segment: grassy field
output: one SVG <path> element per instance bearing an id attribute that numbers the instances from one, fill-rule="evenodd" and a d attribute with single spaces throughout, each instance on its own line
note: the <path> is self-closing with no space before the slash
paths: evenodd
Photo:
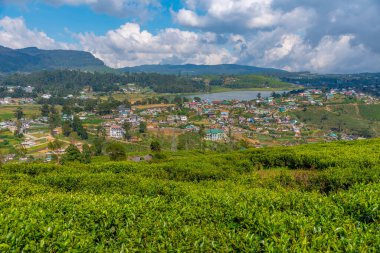
<path id="1" fill-rule="evenodd" d="M 239 76 L 229 78 L 225 78 L 224 81 L 223 87 L 228 88 L 238 88 L 242 89 L 253 88 L 258 89 L 256 88 L 269 89 L 293 89 L 299 87 L 293 84 L 283 82 L 276 78 L 264 76 L 256 75 L 241 75 Z"/>
<path id="2" fill-rule="evenodd" d="M 380 252 L 379 228 L 380 214 L 379 208 L 380 190 L 380 140 L 354 142 L 343 142 L 302 146 L 291 148 L 273 148 L 222 154 L 191 152 L 165 153 L 153 162 L 134 163 L 130 162 L 108 163 L 98 159 L 96 165 L 71 164 L 64 166 L 44 164 L 4 165 L 0 170 L 0 251 L 33 252 L 179 252 L 183 251 L 214 252 Z"/>
<path id="3" fill-rule="evenodd" d="M 301 110 L 290 113 L 302 122 L 319 129 L 326 130 L 340 131 L 356 134 L 363 135 L 367 137 L 376 137 L 380 136 L 380 122 L 373 121 L 378 117 L 377 115 L 378 105 L 368 105 L 346 104 L 340 105 L 331 105 L 324 107 L 308 107 L 306 111 Z"/>
<path id="4" fill-rule="evenodd" d="M 15 110 L 19 107 L 21 107 L 27 118 L 31 118 L 34 116 L 39 116 L 40 112 L 40 106 L 38 105 L 19 105 L 21 106 L 15 105 L 0 105 L 0 121 L 9 120 L 14 119 L 15 118 L 14 114 Z"/>
<path id="5" fill-rule="evenodd" d="M 361 105 L 359 106 L 360 114 L 364 119 L 375 121 L 380 121 L 380 105 Z"/>

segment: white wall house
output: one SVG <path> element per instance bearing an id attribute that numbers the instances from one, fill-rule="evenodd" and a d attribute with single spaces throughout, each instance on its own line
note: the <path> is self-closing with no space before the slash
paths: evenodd
<path id="1" fill-rule="evenodd" d="M 205 134 L 205 140 L 216 141 L 224 140 L 226 136 L 223 130 L 217 129 L 209 129 L 211 130 L 206 130 Z"/>
<path id="2" fill-rule="evenodd" d="M 110 127 L 110 137 L 118 139 L 122 139 L 124 135 L 124 131 L 122 127 L 120 126 L 115 125 Z"/>

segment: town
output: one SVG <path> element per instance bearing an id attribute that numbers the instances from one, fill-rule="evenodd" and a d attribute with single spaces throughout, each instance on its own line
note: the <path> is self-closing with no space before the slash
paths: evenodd
<path id="1" fill-rule="evenodd" d="M 127 153 L 128 159 L 137 161 L 151 159 L 150 153 L 155 149 L 174 152 L 182 150 L 197 150 L 222 152 L 228 150 L 240 150 L 252 147 L 260 148 L 270 146 L 291 146 L 299 144 L 340 140 L 354 140 L 363 138 L 376 137 L 380 128 L 371 118 L 371 111 L 379 109 L 380 99 L 352 89 L 304 89 L 280 93 L 273 92 L 267 96 L 262 96 L 260 92 L 249 101 L 234 100 L 207 100 L 196 95 L 162 95 L 142 94 L 141 89 L 133 84 L 128 84 L 120 93 L 101 96 L 87 87 L 76 96 L 70 94 L 61 98 L 55 98 L 49 94 L 43 94 L 36 98 L 25 97 L 19 98 L 4 97 L 0 99 L 0 149 L 3 162 L 22 161 L 35 161 L 56 162 L 65 155 L 69 146 L 74 146 L 81 152 L 87 151 L 89 156 L 105 154 L 110 143 L 119 143 Z M 28 87 L 7 87 L 9 94 L 23 88 L 27 95 L 35 88 Z M 58 99 L 62 103 L 53 105 Z M 368 119 L 368 126 L 362 124 Z"/>

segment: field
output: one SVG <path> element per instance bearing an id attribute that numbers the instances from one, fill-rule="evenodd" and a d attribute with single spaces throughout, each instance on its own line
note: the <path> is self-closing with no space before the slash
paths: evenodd
<path id="1" fill-rule="evenodd" d="M 27 118 L 31 118 L 34 116 L 39 116 L 40 112 L 40 105 L 19 105 L 21 106 L 15 105 L 0 105 L 0 121 L 9 120 L 11 120 L 15 118 L 14 114 L 15 110 L 19 107 L 21 107 Z"/>
<path id="2" fill-rule="evenodd" d="M 360 105 L 359 107 L 360 113 L 362 117 L 368 120 L 376 121 L 380 121 L 380 105 Z"/>
<path id="3" fill-rule="evenodd" d="M 112 162 L 99 162 L 90 165 L 72 164 L 65 166 L 49 164 L 5 164 L 0 170 L 0 251 L 33 252 L 65 252 L 69 251 L 84 252 L 178 252 L 182 251 L 217 252 L 344 252 L 380 252 L 379 228 L 380 176 L 380 140 L 316 144 L 287 148 L 271 148 L 222 154 L 194 152 L 162 153 L 152 163 Z"/>
<path id="4" fill-rule="evenodd" d="M 367 137 L 380 137 L 380 120 L 377 120 L 380 114 L 380 109 L 379 105 L 368 105 L 346 104 L 339 105 L 330 105 L 322 107 L 308 107 L 306 111 L 296 111 L 291 113 L 302 122 L 319 129 L 326 130 L 342 131 L 344 132 L 356 134 Z"/>
<path id="5" fill-rule="evenodd" d="M 283 82 L 279 80 L 276 78 L 257 75 L 244 75 L 233 78 L 226 78 L 223 86 L 227 88 L 251 88 L 282 89 L 292 89 L 297 88 L 297 86 L 292 84 Z"/>

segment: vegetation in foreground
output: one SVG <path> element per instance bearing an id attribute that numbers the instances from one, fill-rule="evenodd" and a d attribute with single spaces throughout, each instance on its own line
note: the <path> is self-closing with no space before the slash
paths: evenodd
<path id="1" fill-rule="evenodd" d="M 244 251 L 259 252 L 265 251 L 278 252 L 287 251 L 380 252 L 379 228 L 380 172 L 380 140 L 364 141 L 309 145 L 290 148 L 276 148 L 244 151 L 226 154 L 205 154 L 200 152 L 169 154 L 156 152 L 154 161 L 141 163 L 123 162 L 116 163 L 100 162 L 86 165 L 73 163 L 62 166 L 49 164 L 7 164 L 0 168 L 0 252 L 19 251 L 28 252 L 45 251 L 56 252 L 77 251 L 81 252 L 168 251 Z"/>

